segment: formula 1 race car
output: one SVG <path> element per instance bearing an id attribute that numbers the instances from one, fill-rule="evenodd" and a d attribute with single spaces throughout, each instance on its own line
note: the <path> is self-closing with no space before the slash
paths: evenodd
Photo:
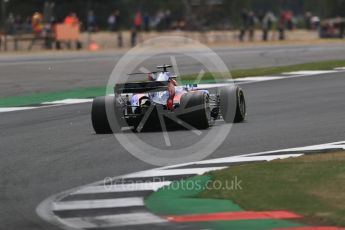
<path id="1" fill-rule="evenodd" d="M 135 131 L 139 132 L 146 130 L 167 129 L 171 127 L 176 127 L 188 129 L 207 129 L 217 120 L 222 118 L 226 123 L 241 122 L 245 119 L 246 113 L 246 104 L 243 90 L 239 87 L 233 84 L 223 84 L 220 88 L 204 87 L 196 84 L 178 85 L 175 76 L 167 70 L 171 65 L 156 66 L 162 71 L 148 73 L 148 81 L 142 82 L 131 82 L 114 85 L 114 96 L 97 97 L 93 100 L 91 116 L 94 130 L 98 134 L 120 132 L 123 127 L 133 127 Z M 211 89 L 216 92 L 210 94 Z"/>

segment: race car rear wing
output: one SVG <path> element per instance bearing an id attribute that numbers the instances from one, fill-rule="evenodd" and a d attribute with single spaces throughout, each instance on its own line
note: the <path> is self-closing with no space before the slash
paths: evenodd
<path id="1" fill-rule="evenodd" d="M 167 91 L 168 89 L 168 81 L 148 81 L 146 82 L 132 82 L 128 83 L 116 84 L 114 88 L 114 92 L 117 94 L 128 93 L 145 93 L 152 92 Z"/>

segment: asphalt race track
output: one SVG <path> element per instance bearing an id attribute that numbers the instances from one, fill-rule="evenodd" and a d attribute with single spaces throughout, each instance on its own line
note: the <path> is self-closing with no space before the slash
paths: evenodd
<path id="1" fill-rule="evenodd" d="M 102 86 L 106 84 L 111 73 L 116 63 L 124 53 L 116 53 L 105 52 L 101 53 L 58 53 L 53 55 L 47 54 L 38 54 L 30 56 L 22 55 L 16 55 L 0 57 L 0 66 L 1 70 L 0 85 L 0 97 L 15 95 L 24 95 L 30 93 L 64 90 L 87 87 Z M 214 50 L 217 54 L 224 62 L 228 66 L 229 70 L 295 64 L 309 62 L 326 60 L 345 59 L 345 45 L 334 44 L 332 45 L 276 46 L 267 46 L 251 48 L 215 48 Z M 198 73 L 201 69 L 200 64 L 192 59 L 180 54 L 175 56 L 181 74 Z M 157 55 L 144 62 L 143 66 L 150 70 L 155 70 L 155 66 L 163 63 L 170 63 L 170 55 Z M 199 55 L 207 58 L 208 53 L 200 53 Z"/>
<path id="2" fill-rule="evenodd" d="M 95 135 L 90 122 L 90 103 L 44 108 L 25 111 L 4 113 L 0 113 L 0 143 L 1 149 L 0 176 L 0 229 L 58 229 L 41 220 L 35 212 L 37 205 L 46 198 L 59 192 L 108 177 L 147 169 L 155 167 L 135 158 L 122 147 L 112 135 Z M 248 115 L 246 123 L 234 125 L 226 140 L 209 158 L 216 158 L 248 153 L 340 141 L 345 139 L 345 126 L 344 122 L 345 110 L 345 72 L 254 83 L 242 85 L 247 97 Z M 94 67 L 86 60 L 69 61 L 59 57 L 47 61 L 18 58 L 9 65 L 6 60 L 1 59 L 0 96 L 18 94 L 24 94 L 29 92 L 91 86 L 103 84 L 112 69 L 110 58 L 106 54 L 103 58 L 93 60 Z M 298 63 L 302 62 L 328 59 L 345 58 L 345 46 L 303 47 L 295 47 L 287 50 L 281 47 L 241 49 L 230 52 L 217 50 L 228 65 L 231 58 L 231 68 L 244 68 Z M 170 138 L 179 145 L 187 145 L 193 135 L 188 131 L 173 131 Z M 157 146 L 164 145 L 161 133 L 139 133 L 143 140 L 156 143 Z M 192 72 L 198 68 L 197 64 L 186 64 L 181 69 L 186 72 Z M 50 75 L 44 75 L 47 66 L 52 66 L 56 70 Z M 56 79 L 50 83 L 49 79 Z"/>

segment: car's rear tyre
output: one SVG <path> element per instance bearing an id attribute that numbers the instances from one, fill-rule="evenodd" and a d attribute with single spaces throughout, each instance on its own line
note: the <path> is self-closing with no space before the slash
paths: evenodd
<path id="1" fill-rule="evenodd" d="M 209 128 L 211 121 L 209 100 L 209 96 L 208 94 L 204 92 L 197 91 L 195 92 L 190 92 L 183 95 L 181 99 L 181 105 L 179 109 L 180 109 L 181 115 L 178 117 L 181 119 L 189 125 L 197 129 L 205 129 Z"/>
<path id="2" fill-rule="evenodd" d="M 246 104 L 244 94 L 242 89 L 241 88 L 237 88 L 236 99 L 236 112 L 234 120 L 235 123 L 243 122 L 245 120 L 246 114 Z"/>
<path id="3" fill-rule="evenodd" d="M 226 123 L 236 123 L 241 122 L 245 119 L 246 113 L 246 107 L 244 94 L 242 89 L 236 86 L 230 85 L 231 86 L 224 87 L 220 89 L 220 111 L 223 118 Z"/>
<path id="4" fill-rule="evenodd" d="M 116 104 L 115 97 L 113 96 L 105 96 L 101 97 L 98 97 L 94 98 L 92 105 L 91 117 L 92 123 L 94 129 L 97 134 L 107 134 L 115 132 L 120 132 L 121 128 L 118 121 L 117 123 L 115 120 L 117 118 L 118 114 L 115 108 L 116 108 Z M 107 115 L 107 108 L 109 112 L 110 111 L 114 109 L 114 121 L 113 119 L 109 119 Z M 109 115 L 113 115 L 110 112 Z M 109 125 L 111 121 L 112 125 Z"/>

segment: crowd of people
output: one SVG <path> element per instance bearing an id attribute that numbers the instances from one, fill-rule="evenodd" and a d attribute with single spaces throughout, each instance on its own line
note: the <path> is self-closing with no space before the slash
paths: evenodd
<path id="1" fill-rule="evenodd" d="M 38 11 L 33 13 L 32 17 L 27 17 L 23 19 L 20 14 L 16 15 L 9 13 L 6 22 L 7 33 L 10 34 L 17 32 L 18 30 L 28 32 L 37 32 L 38 30 L 37 24 L 42 24 L 40 29 L 43 30 L 43 24 L 51 24 L 56 23 L 56 19 L 54 15 L 54 3 L 46 2 L 44 9 L 42 13 Z M 179 28 L 183 23 L 179 22 L 173 25 L 170 10 L 159 10 L 155 15 L 151 15 L 147 12 L 143 13 L 139 10 L 135 12 L 133 20 L 133 26 L 138 30 L 148 31 L 153 30 L 158 31 L 162 31 Z M 115 31 L 122 27 L 120 17 L 121 15 L 119 10 L 114 10 L 108 17 L 107 22 L 109 31 Z M 83 28 L 86 30 L 90 30 L 94 32 L 99 30 L 96 19 L 96 16 L 93 10 L 88 11 L 84 26 Z M 65 17 L 64 21 L 71 19 L 71 17 L 78 18 L 78 23 L 83 23 L 73 11 Z M 73 16 L 70 15 L 73 13 Z"/>
<path id="2" fill-rule="evenodd" d="M 6 21 L 6 34 L 31 33 L 38 37 L 52 38 L 56 33 L 55 28 L 55 24 L 78 25 L 80 29 L 86 31 L 91 34 L 100 30 L 99 24 L 107 25 L 106 29 L 110 32 L 117 32 L 118 46 L 123 47 L 122 30 L 127 29 L 131 30 L 130 42 L 133 47 L 136 43 L 138 36 L 141 31 L 156 31 L 179 30 L 185 30 L 188 24 L 184 19 L 180 20 L 176 20 L 169 9 L 162 9 L 153 14 L 139 9 L 133 12 L 130 25 L 130 28 L 128 28 L 128 15 L 122 15 L 119 10 L 113 10 L 108 16 L 105 22 L 100 22 L 100 19 L 105 17 L 98 17 L 91 8 L 86 14 L 85 20 L 81 20 L 75 12 L 71 12 L 62 19 L 58 21 L 55 16 L 55 3 L 49 0 L 44 3 L 43 12 L 36 12 L 30 17 L 23 18 L 19 15 L 9 14 Z M 270 10 L 257 12 L 243 8 L 239 16 L 240 20 L 239 33 L 238 37 L 241 42 L 245 40 L 252 41 L 255 39 L 255 34 L 258 29 L 262 29 L 262 40 L 267 41 L 271 39 L 276 39 L 285 40 L 285 30 L 294 30 L 297 24 L 297 18 L 291 10 L 284 10 L 277 14 Z M 314 15 L 310 12 L 306 12 L 304 16 L 304 25 L 307 30 L 317 30 L 320 25 L 320 18 Z M 279 36 L 273 38 L 273 31 L 277 31 Z M 46 48 L 52 47 L 47 42 Z"/>
<path id="3" fill-rule="evenodd" d="M 262 33 L 262 40 L 265 41 L 269 40 L 271 31 L 276 30 L 278 31 L 278 40 L 285 40 L 285 31 L 287 30 L 291 31 L 295 29 L 297 22 L 296 18 L 291 10 L 284 10 L 277 16 L 271 11 L 267 11 L 263 13 L 256 14 L 255 12 L 251 10 L 243 9 L 241 12 L 241 25 L 239 37 L 239 41 L 244 41 L 246 33 L 248 36 L 248 41 L 253 41 L 254 40 L 256 28 L 261 27 Z M 309 30 L 317 30 L 320 24 L 320 20 L 319 17 L 315 16 L 310 12 L 306 12 L 304 19 L 304 27 Z"/>
<path id="4" fill-rule="evenodd" d="M 48 1 L 46 1 L 43 8 L 43 12 L 34 12 L 32 16 L 23 20 L 19 14 L 15 16 L 10 12 L 5 24 L 6 35 L 16 35 L 20 34 L 31 33 L 37 37 L 50 37 L 54 35 L 55 31 L 55 24 L 62 23 L 69 25 L 79 25 L 80 29 L 90 33 L 99 31 L 99 27 L 97 21 L 97 17 L 93 10 L 89 10 L 83 23 L 75 12 L 71 12 L 62 20 L 58 21 L 55 16 L 55 3 Z M 153 30 L 158 31 L 164 31 L 172 29 L 183 29 L 184 24 L 186 23 L 180 22 L 172 24 L 171 11 L 168 9 L 164 10 L 159 10 L 156 14 L 151 15 L 147 12 L 143 13 L 139 10 L 136 11 L 132 20 L 131 33 L 131 43 L 133 47 L 136 43 L 137 35 L 140 31 L 149 31 Z M 121 30 L 125 28 L 122 21 L 123 14 L 122 16 L 119 10 L 113 10 L 107 18 L 107 30 L 111 32 L 118 32 L 118 47 L 123 45 Z"/>

